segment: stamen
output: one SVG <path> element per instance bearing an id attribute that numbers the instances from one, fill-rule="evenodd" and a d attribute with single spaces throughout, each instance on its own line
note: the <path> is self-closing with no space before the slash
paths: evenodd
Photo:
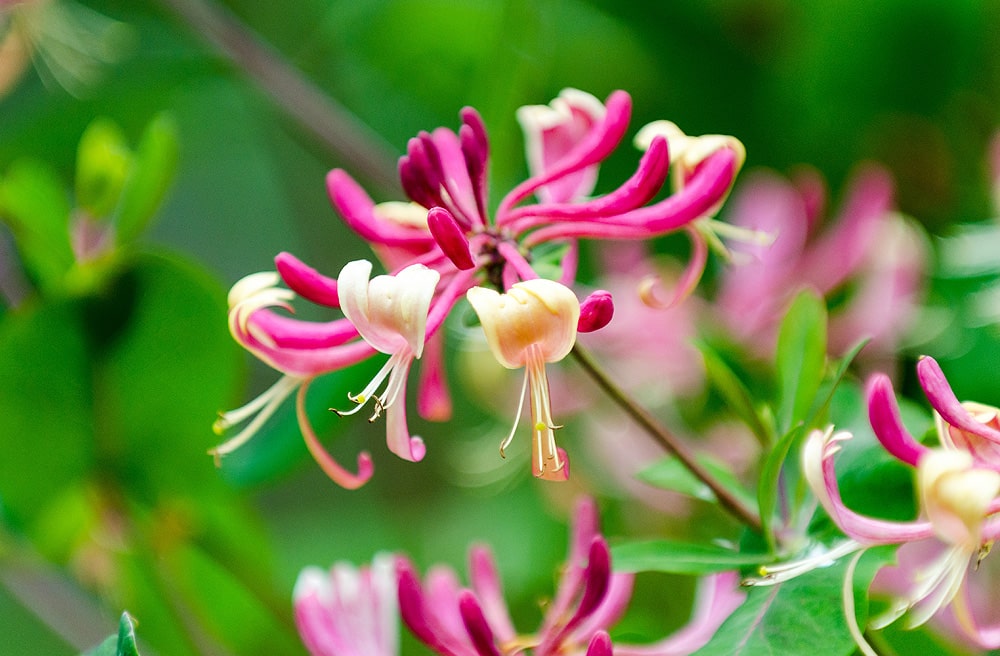
<path id="1" fill-rule="evenodd" d="M 222 414 L 212 427 L 219 434 L 228 428 L 245 420 L 255 413 L 256 415 L 243 430 L 226 442 L 208 451 L 215 459 L 216 466 L 221 465 L 221 457 L 237 449 L 253 437 L 287 397 L 303 382 L 301 378 L 285 375 L 260 396 L 238 409 Z"/>
<path id="2" fill-rule="evenodd" d="M 505 450 L 511 443 L 516 432 L 523 409 L 524 400 L 527 392 L 529 375 L 526 367 L 518 405 L 513 426 L 507 437 L 501 442 L 499 451 L 502 458 L 505 458 Z"/>
<path id="3" fill-rule="evenodd" d="M 348 398 L 351 402 L 358 404 L 354 409 L 344 411 L 334 408 L 329 408 L 330 411 L 334 412 L 339 416 L 348 416 L 356 413 L 372 398 L 377 398 L 376 391 L 398 362 L 397 356 L 393 356 L 387 361 L 379 371 L 362 391 L 356 395 L 347 394 Z M 372 421 L 379 416 L 381 409 L 377 409 Z"/>

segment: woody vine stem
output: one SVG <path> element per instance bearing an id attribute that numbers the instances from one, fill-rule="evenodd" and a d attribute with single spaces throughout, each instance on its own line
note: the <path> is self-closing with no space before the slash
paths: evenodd
<path id="1" fill-rule="evenodd" d="M 722 508 L 750 528 L 759 533 L 763 531 L 760 518 L 738 498 L 722 485 L 697 459 L 693 451 L 664 427 L 653 415 L 615 382 L 588 351 L 577 342 L 570 353 L 589 376 L 608 396 L 614 402 L 663 448 L 674 455 L 693 475 L 710 488 Z"/>

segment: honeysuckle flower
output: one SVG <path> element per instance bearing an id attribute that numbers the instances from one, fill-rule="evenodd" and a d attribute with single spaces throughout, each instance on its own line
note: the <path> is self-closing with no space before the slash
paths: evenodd
<path id="1" fill-rule="evenodd" d="M 423 441 L 410 435 L 406 426 L 404 392 L 409 365 L 423 352 L 425 336 L 440 327 L 445 312 L 431 312 L 439 273 L 418 264 L 408 267 L 395 276 L 379 276 L 369 281 L 371 265 L 363 260 L 345 265 L 339 280 L 328 279 L 290 255 L 282 253 L 276 260 L 278 273 L 265 272 L 248 276 L 235 285 L 230 293 L 230 330 L 239 343 L 284 375 L 275 386 L 244 407 L 222 415 L 216 426 L 218 433 L 237 423 L 248 422 L 240 433 L 211 451 L 217 458 L 231 452 L 251 438 L 286 397 L 297 389 L 296 409 L 300 428 L 312 455 L 332 480 L 345 487 L 357 488 L 371 477 L 373 468 L 369 453 L 359 453 L 357 474 L 346 471 L 322 448 L 305 411 L 305 397 L 310 381 L 319 375 L 360 362 L 381 351 L 391 357 L 367 387 L 351 398 L 359 403 L 355 411 L 374 398 L 375 408 L 373 419 L 386 410 L 387 443 L 391 451 L 408 460 L 420 460 L 424 454 Z M 290 309 L 296 293 L 318 304 L 341 308 L 346 317 L 328 322 L 303 321 L 275 313 L 271 307 Z M 444 290 L 436 299 L 450 308 L 455 291 Z M 388 379 L 386 391 L 379 395 L 376 390 Z M 277 286 L 280 279 L 289 289 Z"/>
<path id="2" fill-rule="evenodd" d="M 599 531 L 596 506 L 590 499 L 578 501 L 573 517 L 569 553 L 555 597 L 547 607 L 540 630 L 531 634 L 519 634 L 511 621 L 494 560 L 488 548 L 477 546 L 470 551 L 470 588 L 462 589 L 453 570 L 441 566 L 431 569 L 422 583 L 411 565 L 404 560 L 399 563 L 399 601 L 402 620 L 417 638 L 437 653 L 447 656 L 493 656 L 525 652 L 538 656 L 598 655 L 610 653 L 606 631 L 622 614 L 631 596 L 633 575 L 612 573 L 608 546 Z"/>
<path id="3" fill-rule="evenodd" d="M 734 194 L 727 217 L 737 228 L 775 236 L 772 244 L 737 239 L 732 246 L 736 265 L 723 272 L 717 302 L 721 319 L 736 336 L 763 354 L 774 348 L 777 325 L 789 302 L 802 287 L 811 287 L 829 298 L 844 290 L 849 291 L 830 312 L 829 338 L 832 352 L 842 353 L 865 337 L 872 338 L 861 357 L 879 366 L 894 353 L 898 341 L 912 323 L 928 255 L 926 240 L 912 222 L 892 211 L 893 186 L 887 173 L 876 166 L 861 167 L 848 184 L 845 202 L 824 230 L 820 226 L 825 200 L 824 184 L 816 174 L 802 173 L 791 183 L 772 173 L 756 172 Z"/>
<path id="4" fill-rule="evenodd" d="M 365 341 L 378 351 L 392 356 L 362 392 L 348 397 L 358 405 L 355 409 L 337 414 L 346 415 L 359 411 L 369 400 L 374 399 L 375 409 L 372 420 L 378 417 L 382 411 L 386 411 L 387 441 L 390 450 L 406 460 L 420 461 L 426 452 L 421 438 L 410 436 L 406 423 L 404 394 L 409 368 L 413 360 L 420 357 L 423 351 L 428 311 L 440 274 L 420 264 L 411 265 L 393 276 L 383 275 L 369 280 L 372 268 L 371 262 L 359 260 L 345 265 L 337 281 L 341 309 Z M 388 376 L 386 390 L 379 396 L 375 393 Z"/>
<path id="5" fill-rule="evenodd" d="M 574 293 L 560 283 L 544 279 L 535 279 L 516 283 L 505 295 L 481 286 L 468 290 L 467 298 L 479 317 L 491 351 L 500 364 L 509 369 L 525 368 L 525 375 L 521 396 L 513 428 L 500 447 L 501 455 L 512 440 L 517 428 L 525 396 L 529 397 L 532 425 L 532 463 L 535 476 L 548 480 L 565 480 L 568 476 L 568 462 L 565 453 L 555 445 L 554 429 L 558 428 L 552 418 L 548 383 L 545 367 L 546 363 L 559 361 L 569 353 L 575 342 L 581 307 Z"/>
<path id="6" fill-rule="evenodd" d="M 590 198 L 599 165 L 623 140 L 631 113 L 631 99 L 624 91 L 613 92 L 604 103 L 582 92 L 567 89 L 548 108 L 530 107 L 519 112 L 528 145 L 530 177 L 501 198 L 494 211 L 489 210 L 486 184 L 489 144 L 485 126 L 476 110 L 463 108 L 458 132 L 442 128 L 413 137 L 399 163 L 400 181 L 409 201 L 376 203 L 344 170 L 333 169 L 326 180 L 330 202 L 348 226 L 369 243 L 389 272 L 398 273 L 415 264 L 437 273 L 439 282 L 429 301 L 417 407 L 424 418 L 446 420 L 452 409 L 443 367 L 443 332 L 438 330 L 456 301 L 472 288 L 485 284 L 502 292 L 540 277 L 535 268 L 540 262 L 560 267 L 559 282 L 567 286 L 575 280 L 579 238 L 641 240 L 675 232 L 714 211 L 726 196 L 743 161 L 742 147 L 732 139 L 682 161 L 684 185 L 671 195 L 653 203 L 672 166 L 666 137 L 652 136 L 634 174 L 611 193 Z M 358 475 L 348 474 L 325 454 L 309 427 L 302 400 L 309 381 L 320 375 L 355 364 L 381 351 L 392 355 L 385 371 L 392 389 L 376 402 L 376 413 L 404 387 L 403 356 L 377 345 L 382 336 L 364 316 L 344 307 L 347 318 L 324 323 L 305 322 L 275 313 L 274 307 L 289 309 L 293 292 L 317 304 L 335 308 L 342 305 L 336 282 L 285 253 L 276 257 L 277 272 L 288 289 L 278 288 L 278 277 L 256 278 L 259 287 L 251 300 L 231 306 L 230 323 L 236 341 L 287 376 L 262 398 L 224 416 L 217 426 L 221 429 L 253 417 L 240 435 L 214 450 L 220 456 L 248 439 L 280 402 L 297 388 L 300 425 L 312 452 L 335 480 L 355 488 L 370 475 L 370 458 L 361 454 Z M 423 446 L 406 435 L 400 396 L 398 413 L 388 412 L 390 448 L 404 457 L 419 459 Z M 536 472 L 548 477 L 566 477 L 565 460 L 544 429 L 537 449 Z M 550 427 L 544 386 L 537 386 L 533 402 L 539 422 Z M 565 350 L 572 346 L 572 335 L 561 334 Z M 373 386 L 355 398 L 367 399 L 376 391 Z M 699 269 L 705 258 L 695 258 Z"/>
<path id="7" fill-rule="evenodd" d="M 970 593 L 969 578 L 976 578 L 978 566 L 989 554 L 992 544 L 1000 535 L 1000 522 L 995 514 L 1000 510 L 1000 477 L 992 446 L 996 413 L 958 403 L 935 360 L 925 357 L 917 364 L 920 381 L 937 414 L 940 446 L 931 447 L 918 443 L 903 426 L 888 376 L 875 374 L 868 383 L 869 417 L 876 436 L 891 456 L 914 468 L 921 518 L 906 522 L 865 517 L 845 506 L 840 496 L 833 459 L 849 432 L 816 431 L 807 439 L 802 455 L 804 474 L 817 499 L 837 526 L 851 539 L 812 559 L 766 569 L 772 583 L 806 571 L 817 565 L 873 545 L 901 544 L 899 565 L 882 570 L 871 587 L 888 591 L 894 597 L 889 610 L 869 623 L 879 629 L 906 614 L 909 626 L 919 626 L 950 609 L 966 639 L 984 648 L 1000 647 L 1000 628 L 980 621 L 981 612 L 969 600 L 976 597 L 983 603 L 982 595 Z"/>
<path id="8" fill-rule="evenodd" d="M 336 563 L 328 572 L 316 567 L 306 567 L 299 575 L 293 592 L 295 619 L 302 641 L 312 656 L 397 656 L 399 652 L 399 618 L 395 564 L 396 556 L 389 554 L 377 554 L 370 566 L 355 567 L 345 562 Z"/>

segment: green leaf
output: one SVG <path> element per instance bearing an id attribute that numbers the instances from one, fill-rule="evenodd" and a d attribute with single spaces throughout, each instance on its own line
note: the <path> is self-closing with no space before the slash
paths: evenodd
<path id="1" fill-rule="evenodd" d="M 135 622 L 128 612 L 124 612 L 120 618 L 118 634 L 110 636 L 98 646 L 86 652 L 81 656 L 140 656 L 136 643 Z"/>
<path id="2" fill-rule="evenodd" d="M 795 442 L 801 438 L 805 429 L 803 425 L 799 425 L 781 438 L 767 455 L 761 470 L 758 486 L 758 502 L 763 532 L 770 549 L 775 550 L 776 542 L 773 530 L 773 525 L 779 492 L 781 470 L 789 452 Z"/>
<path id="3" fill-rule="evenodd" d="M 774 441 L 765 421 L 758 412 L 749 391 L 736 374 L 718 353 L 707 344 L 703 342 L 697 342 L 696 347 L 701 351 L 709 379 L 722 396 L 730 408 L 751 430 L 762 445 L 767 445 Z"/>
<path id="4" fill-rule="evenodd" d="M 731 656 L 847 656 L 855 652 L 856 646 L 850 634 L 843 610 L 843 586 L 849 558 L 845 558 L 830 567 L 816 569 L 785 582 L 770 586 L 754 586 L 749 588 L 745 602 L 723 623 L 709 642 L 696 652 L 694 656 L 714 656 L 720 654 Z M 877 570 L 891 560 L 892 548 L 871 549 L 862 557 L 855 572 L 852 588 L 856 599 L 866 599 L 868 587 Z M 867 602 L 856 603 L 856 616 L 861 627 L 867 622 Z"/>
<path id="5" fill-rule="evenodd" d="M 121 129 L 111 120 L 104 118 L 97 118 L 89 125 L 82 135 L 78 148 L 76 178 L 76 199 L 78 206 L 85 210 L 94 218 L 100 219 L 109 215 L 119 201 L 122 189 L 132 164 L 132 155 Z"/>
<path id="6" fill-rule="evenodd" d="M 708 486 L 694 475 L 683 463 L 674 456 L 668 456 L 637 474 L 638 479 L 659 488 L 677 492 L 708 502 L 717 502 L 716 496 Z M 751 506 L 757 501 L 742 485 L 730 468 L 707 455 L 701 454 L 697 459 L 718 482 L 747 505 Z"/>
<path id="7" fill-rule="evenodd" d="M 93 385 L 101 406 L 114 409 L 114 421 L 101 432 L 105 449 L 129 475 L 122 480 L 138 498 L 154 498 L 169 492 L 200 494 L 222 489 L 218 474 L 206 452 L 214 439 L 210 428 L 219 410 L 229 404 L 243 368 L 240 354 L 226 327 L 225 291 L 213 277 L 199 267 L 176 256 L 142 254 L 120 282 L 110 301 L 129 307 L 122 332 L 110 340 Z M 108 314 L 110 309 L 95 313 L 95 320 Z"/>
<path id="8" fill-rule="evenodd" d="M 0 323 L 0 409 L 0 495 L 5 516 L 18 523 L 32 521 L 70 485 L 83 479 L 93 466 L 95 437 L 92 425 L 91 372 L 86 344 L 75 307 L 70 302 L 37 306 L 5 315 Z"/>
<path id="9" fill-rule="evenodd" d="M 611 548 L 614 571 L 625 572 L 653 571 L 679 574 L 700 575 L 758 565 L 772 559 L 768 554 L 758 553 L 739 553 L 721 547 L 666 540 L 655 540 L 616 545 Z"/>
<path id="10" fill-rule="evenodd" d="M 864 347 L 871 341 L 870 338 L 865 338 L 857 344 L 840 359 L 837 368 L 828 384 L 828 388 L 822 402 L 817 406 L 815 406 L 807 422 L 807 425 L 816 426 L 818 421 L 822 421 L 828 410 L 833 398 L 845 376 L 850 366 Z"/>
<path id="11" fill-rule="evenodd" d="M 117 231 L 118 244 L 126 244 L 135 240 L 149 224 L 165 195 L 176 171 L 178 156 L 177 126 L 168 114 L 159 114 L 147 126 L 136 150 L 133 165 L 123 188 L 114 219 Z"/>
<path id="12" fill-rule="evenodd" d="M 13 164 L 0 181 L 0 219 L 9 224 L 20 252 L 28 269 L 44 288 L 52 290 L 59 286 L 65 273 L 73 264 L 74 258 L 69 239 L 69 221 L 70 207 L 66 191 L 58 177 L 48 165 L 31 160 L 22 160 Z"/>
<path id="13" fill-rule="evenodd" d="M 813 291 L 805 290 L 798 295 L 791 305 L 780 327 L 777 345 L 776 363 L 779 386 L 778 413 L 779 428 L 785 433 L 796 424 L 805 420 L 813 403 L 823 377 L 826 354 L 826 309 L 823 299 Z"/>

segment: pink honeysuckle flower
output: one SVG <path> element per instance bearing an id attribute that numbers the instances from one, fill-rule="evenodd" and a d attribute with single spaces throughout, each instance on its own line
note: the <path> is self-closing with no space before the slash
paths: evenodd
<path id="1" fill-rule="evenodd" d="M 539 656 L 688 656 L 706 644 L 725 620 L 746 599 L 736 572 L 727 572 L 709 576 L 699 581 L 693 614 L 689 623 L 660 641 L 644 645 L 611 644 L 607 631 L 622 616 L 631 597 L 634 575 L 612 572 L 609 551 L 599 529 L 597 510 L 592 500 L 585 498 L 577 503 L 570 532 L 569 554 L 554 599 L 546 606 L 545 617 L 538 631 L 531 634 L 519 634 L 511 621 L 494 561 L 488 549 L 475 546 L 470 553 L 470 589 L 462 589 L 452 569 L 440 566 L 431 569 L 422 582 L 410 564 L 402 559 L 399 564 L 399 602 L 403 621 L 417 638 L 436 652 L 445 656 L 496 656 L 521 653 Z"/>
<path id="2" fill-rule="evenodd" d="M 893 187 L 887 172 L 871 165 L 860 168 L 849 183 L 841 211 L 821 231 L 819 216 L 825 203 L 825 187 L 817 174 L 803 173 L 792 183 L 772 173 L 757 172 L 735 193 L 728 218 L 737 228 L 773 235 L 773 244 L 738 239 L 733 248 L 736 265 L 723 273 L 717 302 L 721 318 L 739 338 L 765 354 L 773 349 L 778 323 L 792 297 L 804 287 L 812 287 L 828 298 L 844 288 L 851 291 L 830 313 L 829 339 L 833 352 L 844 352 L 866 336 L 873 339 L 861 357 L 877 362 L 891 357 L 898 340 L 912 322 L 928 257 L 927 241 L 911 221 L 892 211 Z"/>
<path id="3" fill-rule="evenodd" d="M 432 568 L 422 583 L 412 566 L 403 559 L 399 564 L 399 603 L 403 621 L 417 638 L 437 653 L 447 656 L 497 656 L 501 654 L 530 653 L 535 656 L 602 655 L 611 653 L 606 631 L 621 616 L 631 596 L 633 575 L 611 573 L 609 548 L 599 532 L 596 506 L 590 499 L 578 502 L 573 518 L 569 553 L 555 597 L 548 606 L 540 629 L 532 634 L 518 634 L 511 621 L 493 557 L 486 547 L 474 547 L 470 553 L 470 589 L 462 589 L 451 569 L 443 567 Z"/>
<path id="4" fill-rule="evenodd" d="M 605 107 L 597 98 L 585 92 L 570 88 L 562 90 L 559 96 L 548 105 L 528 105 L 518 109 L 517 118 L 525 135 L 527 159 L 530 173 L 534 176 L 543 175 L 574 149 L 605 116 Z M 535 193 L 542 202 L 569 202 L 584 198 L 592 192 L 598 176 L 598 166 L 594 164 L 562 177 L 539 188 Z"/>
<path id="5" fill-rule="evenodd" d="M 527 135 L 531 176 L 503 197 L 493 212 L 488 211 L 486 180 L 489 144 L 481 116 L 471 108 L 462 109 L 459 131 L 439 128 L 411 139 L 399 164 L 400 182 L 410 202 L 375 203 L 345 171 L 334 168 L 325 179 L 330 202 L 347 225 L 370 244 L 390 273 L 398 273 L 412 265 L 423 265 L 440 276 L 426 316 L 426 349 L 421 368 L 417 406 L 424 418 L 447 419 L 452 407 L 444 375 L 441 325 L 457 300 L 480 283 L 504 292 L 520 282 L 540 278 L 533 265 L 536 248 L 545 247 L 548 265 L 556 256 L 562 285 L 575 281 L 579 238 L 643 240 L 681 230 L 714 211 L 724 200 L 743 161 L 743 148 L 733 139 L 681 161 L 683 184 L 674 194 L 652 203 L 672 167 L 665 136 L 652 136 L 634 174 L 610 194 L 589 198 L 598 166 L 619 144 L 628 128 L 632 100 L 623 90 L 612 93 L 603 104 L 582 92 L 567 90 L 547 109 L 524 109 L 519 116 Z M 277 273 L 288 289 L 277 288 L 278 277 L 252 278 L 254 293 L 237 307 L 231 303 L 230 325 L 236 341 L 286 376 L 273 390 L 216 423 L 219 430 L 254 417 L 239 435 L 213 451 L 221 456 L 249 439 L 290 392 L 298 389 L 299 420 L 309 448 L 334 479 L 350 488 L 362 484 L 371 473 L 370 457 L 362 453 L 357 476 L 344 471 L 323 451 L 308 425 L 303 399 L 309 380 L 367 359 L 382 349 L 367 341 L 371 331 L 353 324 L 358 316 L 326 322 L 306 322 L 275 313 L 273 307 L 290 308 L 292 292 L 322 306 L 341 307 L 337 283 L 286 253 L 276 257 Z M 420 447 L 396 429 L 400 413 L 390 413 L 390 447 L 405 458 L 417 459 Z M 561 471 L 562 456 L 556 449 L 542 471 L 547 475 Z M 704 267 L 704 258 L 696 256 L 693 269 Z M 397 377 L 395 391 L 406 383 Z M 237 283 L 241 291 L 251 283 Z"/>
<path id="6" fill-rule="evenodd" d="M 403 393 L 408 366 L 422 352 L 425 336 L 439 327 L 446 313 L 436 303 L 451 306 L 455 289 L 435 292 L 439 273 L 415 264 L 395 276 L 379 276 L 369 282 L 371 265 L 363 261 L 349 263 L 339 281 L 327 278 L 286 253 L 276 259 L 278 273 L 256 273 L 235 284 L 230 294 L 230 330 L 239 343 L 285 375 L 275 386 L 242 408 L 224 414 L 215 425 L 218 432 L 249 419 L 243 431 L 211 451 L 218 458 L 235 450 L 254 435 L 285 398 L 298 388 L 296 407 L 299 424 L 309 450 L 330 478 L 344 487 L 353 489 L 365 483 L 374 471 L 368 452 L 359 453 L 357 474 L 346 471 L 322 448 L 305 411 L 305 397 L 310 382 L 317 376 L 360 362 L 379 352 L 390 354 L 390 359 L 368 387 L 355 397 L 358 401 L 371 399 L 385 379 L 389 379 L 388 390 L 376 399 L 376 416 L 387 409 L 387 442 L 390 450 L 408 460 L 419 460 L 425 452 L 420 438 L 411 438 L 406 427 Z M 327 322 L 303 321 L 274 313 L 272 306 L 289 310 L 296 293 L 323 306 L 343 307 L 345 318 Z M 276 286 L 280 278 L 291 290 Z"/>
<path id="7" fill-rule="evenodd" d="M 565 480 L 568 476 L 568 461 L 564 451 L 555 446 L 554 429 L 559 428 L 552 419 L 548 380 L 545 368 L 546 363 L 559 361 L 569 353 L 575 343 L 581 306 L 573 292 L 559 283 L 543 278 L 515 283 L 505 295 L 481 286 L 468 290 L 467 298 L 479 317 L 491 351 L 500 364 L 509 369 L 525 368 L 525 377 L 514 426 L 500 448 L 501 456 L 512 440 L 517 428 L 525 396 L 529 396 L 532 421 L 532 462 L 535 476 L 548 480 Z"/>
<path id="8" fill-rule="evenodd" d="M 302 641 L 312 656 L 399 656 L 399 617 L 395 566 L 396 556 L 389 554 L 377 554 L 370 566 L 355 567 L 347 563 L 337 563 L 328 572 L 316 567 L 308 567 L 300 573 L 293 592 L 295 619 Z"/>
<path id="9" fill-rule="evenodd" d="M 905 614 L 910 626 L 920 626 L 950 608 L 967 639 L 981 646 L 992 648 L 1000 646 L 1000 628 L 983 624 L 969 603 L 968 576 L 989 553 L 993 541 L 1000 537 L 1000 524 L 994 514 L 1000 511 L 1000 476 L 995 462 L 982 459 L 983 449 L 967 449 L 972 434 L 977 442 L 991 428 L 983 423 L 978 431 L 976 417 L 958 403 L 933 359 L 923 358 L 918 366 L 922 385 L 939 415 L 940 447 L 928 447 L 916 442 L 903 426 L 888 377 L 878 374 L 868 384 L 869 416 L 877 438 L 891 455 L 914 468 L 922 518 L 906 522 L 864 517 L 845 506 L 840 496 L 833 459 L 849 432 L 815 431 L 807 440 L 802 453 L 803 468 L 808 483 L 829 516 L 850 539 L 817 556 L 795 563 L 765 568 L 764 578 L 771 582 L 783 580 L 870 545 L 901 544 L 910 555 L 918 551 L 926 556 L 900 558 L 900 565 L 880 571 L 872 589 L 888 589 L 894 598 L 889 610 L 869 622 L 873 628 L 882 628 Z M 986 413 L 988 421 L 995 419 L 995 414 Z"/>

